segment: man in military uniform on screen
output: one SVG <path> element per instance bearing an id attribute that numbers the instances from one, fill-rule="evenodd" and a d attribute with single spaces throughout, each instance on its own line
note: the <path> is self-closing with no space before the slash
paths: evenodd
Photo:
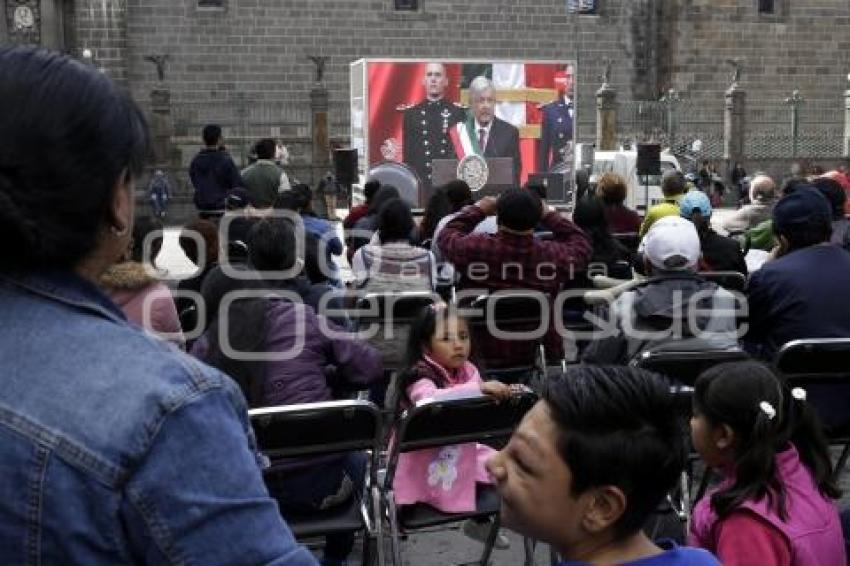
<path id="1" fill-rule="evenodd" d="M 412 167 L 419 177 L 425 187 L 432 187 L 432 159 L 454 159 L 454 154 L 448 132 L 451 127 L 465 119 L 466 111 L 461 105 L 447 101 L 444 97 L 448 84 L 448 79 L 444 65 L 439 63 L 429 63 L 426 67 L 423 83 L 427 97 L 417 105 L 400 107 L 403 112 L 403 161 Z"/>
<path id="2" fill-rule="evenodd" d="M 574 68 L 570 65 L 563 71 L 556 72 L 554 76 L 554 85 L 557 92 L 557 99 L 547 104 L 542 107 L 542 125 L 538 156 L 538 172 L 547 172 L 563 161 L 569 152 L 571 143 L 573 139 L 574 117 L 575 115 L 572 95 L 574 74 Z"/>

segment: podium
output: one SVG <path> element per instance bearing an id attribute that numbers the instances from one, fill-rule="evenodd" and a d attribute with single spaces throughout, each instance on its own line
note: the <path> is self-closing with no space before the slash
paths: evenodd
<path id="1" fill-rule="evenodd" d="M 517 173 L 515 172 L 514 159 L 509 157 L 485 158 L 489 169 L 489 177 L 486 185 L 478 191 L 474 191 L 474 198 L 478 199 L 484 196 L 497 196 L 506 189 L 517 186 Z M 433 159 L 432 164 L 432 186 L 438 187 L 456 179 L 459 160 L 455 159 Z M 433 194 L 434 188 L 428 190 L 428 194 L 422 194 L 423 207 Z"/>

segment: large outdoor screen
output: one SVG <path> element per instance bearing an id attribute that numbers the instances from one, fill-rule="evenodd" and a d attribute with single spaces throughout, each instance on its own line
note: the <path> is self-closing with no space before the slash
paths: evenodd
<path id="1" fill-rule="evenodd" d="M 576 123 L 575 66 L 571 61 L 540 61 L 362 60 L 352 64 L 352 145 L 359 150 L 362 175 L 378 165 L 397 163 L 417 176 L 425 191 L 442 181 L 439 174 L 471 153 L 512 167 L 508 175 L 514 185 L 526 182 L 530 174 L 557 171 L 563 164 L 572 162 Z"/>

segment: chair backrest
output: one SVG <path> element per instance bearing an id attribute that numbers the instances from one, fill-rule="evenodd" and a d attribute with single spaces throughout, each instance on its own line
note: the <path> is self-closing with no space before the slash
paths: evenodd
<path id="1" fill-rule="evenodd" d="M 481 295 L 472 299 L 468 304 L 466 314 L 470 315 L 470 321 L 474 323 L 486 320 L 487 317 L 492 317 L 493 322 L 502 323 L 509 326 L 530 323 L 538 324 L 542 317 L 549 318 L 549 298 L 544 294 L 536 291 L 516 289 L 518 290 L 502 291 L 491 294 Z"/>
<path id="2" fill-rule="evenodd" d="M 435 303 L 440 298 L 436 294 L 423 291 L 409 291 L 407 292 L 385 293 L 370 293 L 357 299 L 355 311 L 350 312 L 351 317 L 360 322 L 387 322 L 391 320 L 396 323 L 410 322 L 426 307 Z"/>
<path id="3" fill-rule="evenodd" d="M 633 253 L 637 251 L 641 239 L 639 233 L 613 233 L 612 236 L 622 245 Z"/>
<path id="4" fill-rule="evenodd" d="M 485 443 L 502 441 L 509 438 L 527 412 L 537 403 L 537 396 L 530 390 L 514 396 L 509 400 L 500 402 L 489 396 L 481 396 L 459 399 L 435 400 L 421 403 L 405 412 L 399 422 L 390 457 L 386 482 L 391 485 L 399 454 L 406 452 L 428 448 L 473 442 Z"/>
<path id="5" fill-rule="evenodd" d="M 682 384 L 692 386 L 700 374 L 711 367 L 723 363 L 751 359 L 747 353 L 739 349 L 734 349 L 695 351 L 659 351 L 647 350 L 638 355 L 632 362 L 634 366 L 661 374 Z"/>
<path id="6" fill-rule="evenodd" d="M 777 369 L 787 381 L 789 387 L 803 387 L 807 393 L 807 402 L 814 406 L 828 436 L 833 439 L 850 439 L 850 415 L 847 410 L 850 399 L 850 339 L 837 338 L 833 339 L 811 339 L 795 340 L 784 345 L 778 353 L 775 364 Z"/>
<path id="7" fill-rule="evenodd" d="M 746 288 L 747 280 L 743 273 L 732 271 L 714 271 L 712 272 L 700 272 L 699 275 L 708 281 L 710 281 L 730 291 L 744 292 Z"/>
<path id="8" fill-rule="evenodd" d="M 381 415 L 379 409 L 369 401 L 350 400 L 261 408 L 249 411 L 250 420 L 255 433 L 260 451 L 272 460 L 289 457 L 332 454 L 362 450 L 381 451 Z"/>

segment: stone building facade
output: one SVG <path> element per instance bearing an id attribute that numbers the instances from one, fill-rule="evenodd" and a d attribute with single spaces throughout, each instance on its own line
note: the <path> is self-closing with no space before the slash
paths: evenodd
<path id="1" fill-rule="evenodd" d="M 687 115 L 709 108 L 703 121 L 710 125 L 721 118 L 722 100 L 733 70 L 728 60 L 739 60 L 743 69 L 740 84 L 748 93 L 748 103 L 774 105 L 778 118 L 765 118 L 765 126 L 786 122 L 782 101 L 796 88 L 812 107 L 824 108 L 829 122 L 833 106 L 838 127 L 844 115 L 843 95 L 850 70 L 850 1 L 841 0 L 597 0 L 595 15 L 568 15 L 566 0 L 419 0 L 417 11 L 396 11 L 395 0 L 0 0 L 4 17 L 0 23 L 0 42 L 40 43 L 80 55 L 87 49 L 93 63 L 120 81 L 149 109 L 152 90 L 168 90 L 173 107 L 176 144 L 187 149 L 197 143 L 196 124 L 230 112 L 229 131 L 252 135 L 244 124 L 275 124 L 268 132 L 296 145 L 295 157 L 308 155 L 309 127 L 309 92 L 314 86 L 314 68 L 307 55 L 327 56 L 325 82 L 331 103 L 331 135 L 342 139 L 346 136 L 349 62 L 364 57 L 578 59 L 579 141 L 594 141 L 596 96 L 606 59 L 613 61 L 611 79 L 620 101 L 656 101 L 672 87 L 687 104 Z M 37 31 L 21 29 L 14 15 L 22 6 L 32 10 Z M 167 55 L 164 80 L 160 81 L 150 56 Z M 759 6 L 773 3 L 773 13 L 760 13 Z"/>

